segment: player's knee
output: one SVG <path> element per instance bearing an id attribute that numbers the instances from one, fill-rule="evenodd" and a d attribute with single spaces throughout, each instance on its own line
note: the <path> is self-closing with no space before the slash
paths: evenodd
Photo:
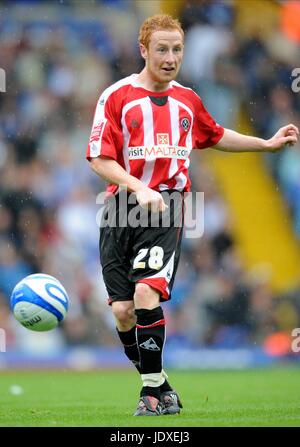
<path id="1" fill-rule="evenodd" d="M 135 308 L 152 309 L 158 306 L 160 301 L 160 297 L 159 293 L 150 286 L 148 284 L 142 283 L 137 283 L 136 285 L 134 297 Z"/>
<path id="2" fill-rule="evenodd" d="M 135 324 L 136 316 L 135 317 L 133 302 L 126 302 L 118 301 L 112 303 L 112 310 L 115 318 L 117 322 L 119 328 L 127 330 L 128 325 L 129 329 Z"/>

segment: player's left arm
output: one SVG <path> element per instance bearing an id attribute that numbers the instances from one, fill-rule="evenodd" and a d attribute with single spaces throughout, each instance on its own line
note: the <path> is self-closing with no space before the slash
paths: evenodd
<path id="1" fill-rule="evenodd" d="M 219 150 L 229 152 L 275 152 L 281 149 L 287 145 L 293 145 L 297 143 L 299 135 L 299 128 L 293 124 L 289 124 L 279 129 L 272 138 L 266 140 L 258 137 L 244 135 L 230 129 L 225 129 L 223 135 L 217 144 L 212 147 Z"/>

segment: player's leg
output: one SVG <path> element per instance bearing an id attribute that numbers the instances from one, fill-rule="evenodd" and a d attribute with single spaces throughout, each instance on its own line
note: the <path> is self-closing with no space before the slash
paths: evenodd
<path id="1" fill-rule="evenodd" d="M 112 310 L 116 321 L 116 325 L 117 333 L 123 345 L 125 354 L 128 358 L 134 365 L 140 373 L 140 358 L 139 351 L 137 346 L 136 333 L 136 317 L 134 309 L 134 305 L 133 300 L 129 301 L 116 301 L 112 302 Z"/>
<path id="2" fill-rule="evenodd" d="M 157 399 L 159 395 L 164 404 L 164 414 L 170 414 L 180 413 L 181 404 L 177 394 L 168 383 L 166 374 L 163 369 L 163 348 L 165 340 L 165 320 L 163 311 L 160 302 L 169 300 L 171 296 L 171 291 L 179 260 L 182 231 L 182 226 L 176 226 L 174 215 L 181 215 L 182 202 L 180 196 L 178 202 L 169 207 L 170 213 L 170 225 L 144 228 L 136 230 L 133 251 L 132 267 L 130 276 L 136 284 L 134 297 L 137 319 L 137 332 L 138 347 L 140 352 L 141 372 L 143 383 L 141 395 L 148 395 Z"/>
<path id="3" fill-rule="evenodd" d="M 140 371 L 143 384 L 140 394 L 141 399 L 135 415 L 157 415 L 161 412 L 164 414 L 174 414 L 180 412 L 181 403 L 177 394 L 172 388 L 167 380 L 167 376 L 163 368 L 163 349 L 165 341 L 165 321 L 162 307 L 160 305 L 160 293 L 148 285 L 143 283 L 137 283 L 134 297 L 137 319 L 136 331 L 138 346 L 140 354 Z"/>
<path id="4" fill-rule="evenodd" d="M 137 317 L 136 330 L 136 334 L 140 358 L 140 371 L 143 384 L 140 394 L 140 400 L 135 416 L 146 415 L 159 415 L 162 411 L 162 407 L 160 399 L 160 387 L 165 380 L 162 373 L 162 354 L 165 336 L 165 324 L 162 309 L 160 306 L 160 296 L 158 292 L 146 284 L 140 283 L 136 283 L 134 298 L 135 312 Z"/>
<path id="5" fill-rule="evenodd" d="M 135 287 L 133 282 L 128 279 L 130 267 L 130 255 L 126 255 L 130 250 L 130 231 L 125 227 L 119 227 L 115 225 L 109 225 L 110 220 L 108 219 L 109 211 L 118 216 L 120 212 L 118 198 L 114 204 L 112 200 L 106 204 L 103 214 L 103 218 L 101 224 L 99 246 L 103 277 L 109 298 L 108 302 L 112 306 L 112 310 L 116 321 L 116 327 L 117 333 L 123 345 L 125 353 L 129 359 L 136 367 L 139 372 L 139 352 L 137 346 L 135 333 L 136 329 L 136 317 L 134 310 L 133 298 Z"/>
<path id="6" fill-rule="evenodd" d="M 124 278 L 122 274 L 122 269 L 120 267 L 116 269 L 114 268 L 109 270 L 103 269 L 103 277 L 109 296 L 109 303 L 112 307 L 112 311 L 116 322 L 116 330 L 119 338 L 123 346 L 125 354 L 137 369 L 140 373 L 140 365 L 139 352 L 136 339 L 136 316 L 134 310 L 134 304 L 133 300 L 134 290 L 134 285 L 128 281 L 128 277 Z M 126 296 L 126 292 L 128 295 L 128 290 L 130 290 L 130 296 Z"/>

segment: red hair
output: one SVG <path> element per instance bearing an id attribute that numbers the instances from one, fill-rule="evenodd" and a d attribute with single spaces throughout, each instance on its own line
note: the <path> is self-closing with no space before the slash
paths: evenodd
<path id="1" fill-rule="evenodd" d="M 158 14 L 147 18 L 143 23 L 140 28 L 138 42 L 142 44 L 147 48 L 148 48 L 150 40 L 152 33 L 156 31 L 167 30 L 178 30 L 184 39 L 184 32 L 182 28 L 181 24 L 178 20 L 167 14 Z"/>

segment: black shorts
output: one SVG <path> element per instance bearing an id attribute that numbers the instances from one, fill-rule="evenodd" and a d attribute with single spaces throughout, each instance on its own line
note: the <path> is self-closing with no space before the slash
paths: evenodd
<path id="1" fill-rule="evenodd" d="M 135 282 L 147 284 L 160 293 L 160 300 L 169 300 L 179 260 L 183 226 L 183 194 L 173 190 L 163 191 L 164 200 L 168 205 L 168 209 L 163 213 L 151 213 L 135 203 L 129 203 L 133 196 L 123 191 L 117 195 L 108 199 L 103 211 L 101 223 L 99 245 L 103 276 L 109 298 L 109 304 L 114 301 L 123 301 L 132 300 L 135 290 Z"/>

